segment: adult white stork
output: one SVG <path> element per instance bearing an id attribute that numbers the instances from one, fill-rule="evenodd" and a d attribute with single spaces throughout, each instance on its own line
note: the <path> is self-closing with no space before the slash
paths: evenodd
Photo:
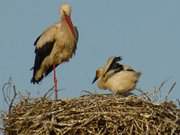
<path id="1" fill-rule="evenodd" d="M 35 59 L 33 69 L 32 67 L 33 72 L 33 76 L 31 80 L 32 84 L 38 83 L 53 70 L 54 72 L 53 76 L 54 80 L 55 98 L 56 100 L 58 95 L 57 92 L 57 84 L 56 73 L 55 68 L 61 63 L 69 61 L 69 60 L 75 53 L 77 47 L 78 37 L 78 31 L 76 27 L 73 24 L 71 20 L 71 6 L 67 4 L 63 4 L 60 8 L 60 13 L 61 17 L 59 22 L 53 25 L 48 28 L 36 39 L 34 43 L 35 47 Z"/>
<path id="2" fill-rule="evenodd" d="M 105 65 L 101 67 L 96 70 L 96 75 L 93 81 L 93 84 L 97 79 L 97 86 L 101 89 L 107 89 L 111 90 L 114 94 L 127 94 L 135 88 L 141 74 L 141 73 L 136 71 L 128 65 L 126 65 L 118 63 L 122 58 L 120 57 L 110 57 Z"/>

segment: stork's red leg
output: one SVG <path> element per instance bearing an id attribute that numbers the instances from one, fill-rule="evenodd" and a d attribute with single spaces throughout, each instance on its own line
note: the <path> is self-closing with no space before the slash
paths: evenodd
<path id="1" fill-rule="evenodd" d="M 53 73 L 54 85 L 55 99 L 56 101 L 58 98 L 58 92 L 57 83 L 56 72 L 56 68 L 55 70 L 56 66 L 54 64 L 53 67 Z"/>

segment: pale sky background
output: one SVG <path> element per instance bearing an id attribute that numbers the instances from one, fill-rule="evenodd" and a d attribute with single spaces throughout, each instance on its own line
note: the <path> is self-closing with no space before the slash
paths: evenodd
<path id="1" fill-rule="evenodd" d="M 79 28 L 79 39 L 78 46 L 75 57 L 68 62 L 62 65 L 57 68 L 57 75 L 60 89 L 64 89 L 58 93 L 61 98 L 72 97 L 77 97 L 82 95 L 82 90 L 88 90 L 92 92 L 95 90 L 100 93 L 104 91 L 98 89 L 96 86 L 91 84 L 95 74 L 95 69 L 105 63 L 105 62 L 109 56 L 123 56 L 123 63 L 129 64 L 143 73 L 137 86 L 139 88 L 144 90 L 151 89 L 155 86 L 159 86 L 162 81 L 167 80 L 168 81 L 164 90 L 166 93 L 174 80 L 178 83 L 169 97 L 174 100 L 180 97 L 180 76 L 179 78 L 180 62 L 178 59 L 180 58 L 180 0 L 151 0 L 147 1 L 143 0 L 78 0 L 70 0 L 66 1 L 56 0 L 1 0 L 0 5 L 0 89 L 3 85 L 9 78 L 11 76 L 16 85 L 17 89 L 22 92 L 26 90 L 32 93 L 33 96 L 41 96 L 53 85 L 52 74 L 47 77 L 38 85 L 34 85 L 30 83 L 32 72 L 30 69 L 34 62 L 34 49 L 33 42 L 42 31 L 59 20 L 58 10 L 61 3 L 66 2 L 70 3 L 72 6 L 72 17 L 74 24 Z M 0 90 L 0 110 L 5 109 L 6 105 L 2 97 L 2 91 Z"/>

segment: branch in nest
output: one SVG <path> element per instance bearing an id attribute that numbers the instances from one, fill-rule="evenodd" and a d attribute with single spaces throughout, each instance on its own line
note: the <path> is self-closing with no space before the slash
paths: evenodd
<path id="1" fill-rule="evenodd" d="M 54 86 L 52 87 L 44 94 L 43 98 L 47 98 L 51 91 L 52 92 L 54 88 Z"/>
<path id="2" fill-rule="evenodd" d="M 41 97 L 45 98 L 49 98 L 48 97 L 52 96 L 52 91 L 54 90 L 54 86 L 53 86 Z M 62 90 L 64 89 L 59 89 L 58 92 Z"/>
<path id="3" fill-rule="evenodd" d="M 168 99 L 168 97 L 174 88 L 176 84 L 176 81 L 175 81 L 170 88 L 165 98 L 166 102 Z"/>
<path id="4" fill-rule="evenodd" d="M 85 93 L 91 96 L 96 95 L 96 93 L 93 93 L 87 90 L 82 90 L 81 92 Z"/>
<path id="5" fill-rule="evenodd" d="M 144 92 L 143 91 L 143 90 L 136 88 L 136 90 L 146 97 L 150 102 L 151 100 L 151 98 Z"/>
<path id="6" fill-rule="evenodd" d="M 4 100 L 9 107 L 8 111 L 9 109 L 9 113 L 11 113 L 11 111 L 12 107 L 17 95 L 16 87 L 14 83 L 12 82 L 12 78 L 9 78 L 8 82 L 4 83 L 3 88 L 2 86 L 2 91 Z M 13 90 L 13 95 L 11 99 L 10 94 Z"/>
<path id="7" fill-rule="evenodd" d="M 9 100 L 8 102 L 9 99 L 7 95 L 6 97 L 5 90 L 6 86 L 9 85 L 9 82 L 6 83 L 5 82 L 2 88 L 3 97 L 5 102 L 5 103 L 9 105 Z"/>
<path id="8" fill-rule="evenodd" d="M 15 85 L 13 85 L 13 94 L 14 92 L 13 98 L 12 98 L 10 103 L 9 106 L 9 113 L 11 113 L 11 109 L 16 98 L 17 94 Z"/>

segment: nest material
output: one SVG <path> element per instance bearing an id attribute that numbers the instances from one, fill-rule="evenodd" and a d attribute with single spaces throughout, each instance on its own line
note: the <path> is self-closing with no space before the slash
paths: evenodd
<path id="1" fill-rule="evenodd" d="M 175 135 L 180 133 L 180 110 L 171 102 L 165 102 L 161 104 L 157 105 L 150 102 L 139 97 L 133 96 L 124 97 L 120 96 L 108 95 L 87 95 L 82 97 L 66 100 L 60 100 L 56 101 L 50 100 L 46 98 L 32 99 L 22 99 L 20 103 L 19 103 L 13 107 L 10 113 L 4 116 L 4 131 L 6 135 L 117 135 L 115 134 L 130 135 L 148 134 L 152 135 L 159 134 L 165 135 L 163 134 Z"/>

